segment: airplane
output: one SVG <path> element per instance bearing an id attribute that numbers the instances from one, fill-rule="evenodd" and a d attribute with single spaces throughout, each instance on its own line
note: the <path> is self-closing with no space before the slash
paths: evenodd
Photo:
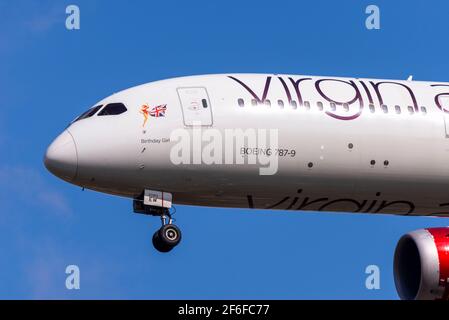
<path id="1" fill-rule="evenodd" d="M 190 76 L 151 82 L 116 93 L 100 101 L 78 117 L 49 145 L 44 158 L 45 167 L 56 176 L 72 184 L 100 192 L 132 199 L 133 212 L 160 217 L 162 226 L 153 234 L 152 243 L 159 252 L 169 252 L 181 242 L 181 232 L 172 219 L 173 203 L 184 205 L 282 210 L 449 217 L 449 83 L 415 81 L 410 76 L 407 81 L 395 80 L 272 74 L 218 74 Z M 449 227 L 423 229 L 405 234 L 397 244 L 394 257 L 394 277 L 400 299 L 422 299 L 449 300 Z"/>

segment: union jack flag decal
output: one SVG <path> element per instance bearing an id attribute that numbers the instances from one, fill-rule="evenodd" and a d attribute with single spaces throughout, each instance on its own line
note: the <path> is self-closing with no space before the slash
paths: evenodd
<path id="1" fill-rule="evenodd" d="M 149 115 L 152 117 L 165 117 L 165 113 L 167 108 L 166 105 L 160 105 L 155 107 L 154 107 L 149 111 Z"/>

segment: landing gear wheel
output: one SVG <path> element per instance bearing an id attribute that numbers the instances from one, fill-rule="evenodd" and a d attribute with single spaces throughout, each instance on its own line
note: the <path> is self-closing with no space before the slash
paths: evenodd
<path id="1" fill-rule="evenodd" d="M 168 246 L 161 241 L 159 235 L 159 230 L 157 230 L 154 234 L 152 238 L 152 242 L 155 249 L 160 252 L 165 253 L 171 251 L 171 250 L 173 247 Z"/>
<path id="2" fill-rule="evenodd" d="M 172 224 L 166 224 L 168 225 L 163 225 L 159 230 L 159 236 L 165 244 L 166 243 L 173 247 L 177 245 L 178 245 L 181 240 L 181 232 L 180 230 L 176 225 Z"/>
<path id="3" fill-rule="evenodd" d="M 181 239 L 181 231 L 176 225 L 172 224 L 164 224 L 159 230 L 155 232 L 152 239 L 153 245 L 158 251 L 163 252 L 168 252 L 172 250 L 176 245 L 178 245 Z"/>

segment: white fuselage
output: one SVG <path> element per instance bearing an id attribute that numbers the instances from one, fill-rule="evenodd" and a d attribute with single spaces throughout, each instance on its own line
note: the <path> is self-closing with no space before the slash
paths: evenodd
<path id="1" fill-rule="evenodd" d="M 264 74 L 225 74 L 185 77 L 153 82 L 116 93 L 96 104 L 123 103 L 128 111 L 117 115 L 93 116 L 73 122 L 48 150 L 46 163 L 50 170 L 71 183 L 102 192 L 134 198 L 140 195 L 144 189 L 160 190 L 172 193 L 174 203 L 205 206 L 403 214 L 408 215 L 449 215 L 449 122 L 445 122 L 449 111 L 449 83 L 442 83 Z M 276 146 L 249 146 L 246 140 L 226 140 L 226 132 L 277 132 Z M 260 174 L 261 164 L 236 163 L 248 157 L 248 152 L 269 152 L 276 157 L 277 167 L 275 174 Z M 173 151 L 179 143 L 179 131 L 192 136 L 190 163 L 173 162 Z M 234 150 L 233 161 L 216 161 L 212 163 L 194 157 L 216 147 L 214 158 L 221 146 L 223 160 L 229 150 Z M 165 105 L 164 116 L 158 116 L 156 107 Z M 144 105 L 153 113 L 145 118 Z M 203 139 L 203 144 L 195 143 L 198 133 Z M 56 150 L 65 150 L 59 159 Z"/>

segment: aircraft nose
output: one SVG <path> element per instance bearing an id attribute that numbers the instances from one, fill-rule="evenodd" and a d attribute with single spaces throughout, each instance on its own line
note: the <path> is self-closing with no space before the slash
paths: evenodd
<path id="1" fill-rule="evenodd" d="M 76 147 L 75 142 L 72 136 L 68 130 L 66 130 L 61 134 L 51 143 L 46 152 L 44 159 L 44 163 L 47 169 L 56 176 L 60 178 L 68 181 L 72 181 L 76 177 L 78 164 L 78 160 Z"/>

